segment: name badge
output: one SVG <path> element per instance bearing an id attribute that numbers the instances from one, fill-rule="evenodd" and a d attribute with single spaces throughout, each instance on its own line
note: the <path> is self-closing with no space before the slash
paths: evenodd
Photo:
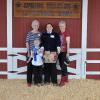
<path id="1" fill-rule="evenodd" d="M 40 36 L 40 34 L 37 35 Z"/>
<path id="2" fill-rule="evenodd" d="M 55 36 L 53 35 L 49 36 L 52 38 L 55 38 Z"/>

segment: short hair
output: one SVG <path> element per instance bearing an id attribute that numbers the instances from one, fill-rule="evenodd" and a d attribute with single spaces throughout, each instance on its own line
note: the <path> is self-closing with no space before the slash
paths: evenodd
<path id="1" fill-rule="evenodd" d="M 40 24 L 38 20 L 33 20 L 31 26 L 32 28 L 34 24 L 37 23 L 39 26 Z"/>
<path id="2" fill-rule="evenodd" d="M 59 22 L 59 26 L 61 24 L 65 24 L 66 26 L 66 21 L 62 20 Z"/>
<path id="3" fill-rule="evenodd" d="M 46 26 L 49 25 L 51 25 L 53 28 L 53 24 L 51 23 L 47 23 Z"/>

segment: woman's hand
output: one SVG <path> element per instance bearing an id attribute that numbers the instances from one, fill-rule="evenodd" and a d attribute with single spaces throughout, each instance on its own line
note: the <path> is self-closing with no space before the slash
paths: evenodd
<path id="1" fill-rule="evenodd" d="M 67 53 L 66 56 L 67 57 L 69 58 L 69 53 Z"/>
<path id="2" fill-rule="evenodd" d="M 60 54 L 61 50 L 61 48 L 59 47 L 57 47 L 57 53 Z"/>

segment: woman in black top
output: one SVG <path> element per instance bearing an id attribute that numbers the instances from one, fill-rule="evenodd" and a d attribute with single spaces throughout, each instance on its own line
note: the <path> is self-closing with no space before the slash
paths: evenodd
<path id="1" fill-rule="evenodd" d="M 46 25 L 46 32 L 42 34 L 41 39 L 41 46 L 44 47 L 44 83 L 48 83 L 52 82 L 53 84 L 57 84 L 57 73 L 56 68 L 57 54 L 61 53 L 60 52 L 60 38 L 58 34 L 54 32 L 53 33 L 53 28 L 52 23 L 51 25 L 50 23 Z"/>

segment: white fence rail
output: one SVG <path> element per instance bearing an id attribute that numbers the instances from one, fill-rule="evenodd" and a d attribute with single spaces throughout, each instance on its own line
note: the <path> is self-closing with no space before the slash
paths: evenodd
<path id="1" fill-rule="evenodd" d="M 7 57 L 8 59 L 1 59 L 0 57 L 0 63 L 7 63 L 7 71 L 0 71 L 0 75 L 7 75 L 8 77 L 8 79 L 14 79 L 12 78 L 20 79 L 24 79 L 26 78 L 26 74 L 18 74 L 26 71 L 27 71 L 27 66 L 22 66 L 18 67 L 17 61 L 18 59 L 24 61 L 26 61 L 26 57 L 24 55 L 18 54 L 21 53 L 26 53 L 26 48 L 13 48 L 12 51 L 15 51 L 11 53 L 16 54 L 19 56 L 15 56 L 13 59 L 13 62 L 15 63 L 10 63 L 12 60 L 9 62 L 8 62 L 9 57 Z M 81 57 L 81 48 L 71 48 L 70 51 L 70 53 L 74 53 L 74 55 L 70 56 L 70 61 L 76 61 L 76 65 L 74 66 L 77 68 L 70 68 L 72 67 L 68 66 L 68 72 L 70 72 L 76 75 L 69 75 L 70 80 L 71 79 L 73 78 L 78 79 L 82 77 L 82 73 L 81 62 L 82 55 Z M 97 71 L 86 71 L 84 72 L 86 76 L 87 75 L 100 75 L 100 71 L 99 70 Z M 83 63 L 91 64 L 89 63 L 94 64 L 99 64 L 100 62 L 100 60 L 87 60 Z M 98 52 L 99 54 L 100 50 L 100 49 L 98 49 L 92 48 L 90 49 L 91 48 L 87 49 L 87 53 L 90 52 Z M 0 51 L 7 51 L 7 48 L 0 48 Z M 13 71 L 14 69 L 15 73 L 9 73 L 9 71 L 12 71 L 12 68 L 13 67 Z M 10 59 L 12 58 L 11 56 Z M 9 69 L 11 70 L 8 70 Z"/>

